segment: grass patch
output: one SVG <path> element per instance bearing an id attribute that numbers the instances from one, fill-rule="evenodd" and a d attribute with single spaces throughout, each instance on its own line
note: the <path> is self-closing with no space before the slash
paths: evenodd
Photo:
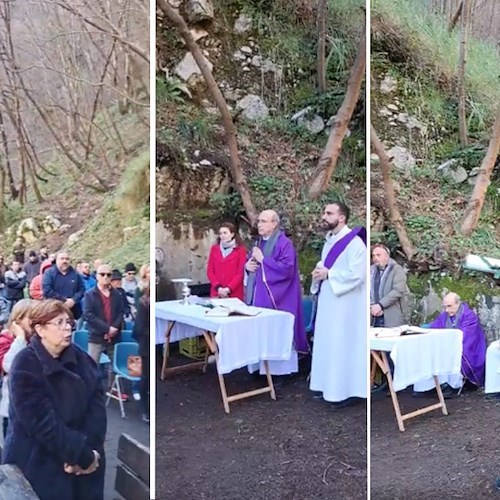
<path id="1" fill-rule="evenodd" d="M 457 72 L 459 53 L 459 29 L 449 34 L 445 20 L 429 12 L 425 3 L 412 0 L 372 0 L 372 16 L 376 16 L 385 23 L 389 23 L 406 34 L 406 40 L 408 56 L 415 60 L 426 61 L 425 66 L 432 68 L 435 77 L 445 76 L 452 82 Z M 469 37 L 466 71 L 466 82 L 469 96 L 469 100 L 481 102 L 484 106 L 482 112 L 486 112 L 491 117 L 496 106 L 500 100 L 500 88 L 498 82 L 500 63 L 500 56 L 494 45 Z"/>
<path id="2" fill-rule="evenodd" d="M 450 276 L 443 276 L 435 274 L 427 275 L 408 275 L 408 287 L 418 300 L 428 294 L 431 286 L 436 293 L 441 296 L 446 292 L 454 292 L 458 294 L 463 301 L 467 302 L 470 306 L 475 307 L 479 304 L 478 295 L 493 296 L 492 284 L 492 280 L 483 274 L 463 272 L 461 276 L 457 279 Z"/>

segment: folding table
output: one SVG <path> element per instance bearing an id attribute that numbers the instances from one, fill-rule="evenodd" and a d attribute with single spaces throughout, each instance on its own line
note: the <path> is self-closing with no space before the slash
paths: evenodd
<path id="1" fill-rule="evenodd" d="M 440 408 L 444 415 L 448 415 L 446 404 L 440 387 L 439 376 L 461 374 L 462 342 L 463 332 L 456 329 L 429 329 L 428 333 L 423 333 L 403 336 L 383 337 L 376 337 L 377 329 L 373 327 L 370 331 L 370 346 L 372 362 L 371 379 L 372 384 L 377 364 L 387 378 L 390 393 L 400 432 L 405 430 L 404 421 Z M 402 415 L 396 392 L 408 386 L 431 378 L 433 379 L 439 402 Z M 387 354 L 389 352 L 394 363 L 394 378 L 391 372 Z"/>
<path id="2" fill-rule="evenodd" d="M 220 388 L 225 412 L 230 413 L 229 403 L 238 400 L 269 392 L 272 399 L 276 399 L 272 378 L 269 368 L 269 361 L 286 361 L 291 359 L 295 316 L 286 312 L 259 308 L 259 314 L 251 317 L 247 316 L 211 317 L 206 315 L 207 309 L 199 305 L 191 304 L 184 305 L 179 301 L 158 302 L 155 307 L 156 327 L 156 343 L 165 343 L 161 375 L 163 381 L 167 374 L 200 367 L 205 371 L 208 359 L 208 349 L 215 356 Z M 233 370 L 262 361 L 266 373 L 267 383 L 265 387 L 228 396 L 225 383 L 224 376 Z M 191 363 L 182 367 L 168 367 L 169 342 L 203 335 L 208 347 L 204 362 Z"/>

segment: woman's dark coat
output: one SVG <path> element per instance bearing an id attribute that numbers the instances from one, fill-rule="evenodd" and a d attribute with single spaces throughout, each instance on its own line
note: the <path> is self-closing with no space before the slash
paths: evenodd
<path id="1" fill-rule="evenodd" d="M 16 356 L 10 371 L 10 394 L 9 425 L 2 456 L 2 463 L 17 464 L 41 500 L 103 500 L 105 463 L 103 449 L 107 423 L 104 393 L 97 365 L 84 351 L 73 345 L 68 346 L 57 360 L 50 355 L 36 335 L 29 345 Z M 92 450 L 98 451 L 101 456 L 99 468 L 92 474 L 78 476 L 66 473 L 63 468 L 65 463 L 86 468 L 90 466 L 94 458 Z"/>
<path id="2" fill-rule="evenodd" d="M 133 329 L 133 336 L 137 341 L 139 345 L 139 356 L 149 358 L 150 340 L 150 299 L 144 296 L 139 299 L 136 318 Z"/>

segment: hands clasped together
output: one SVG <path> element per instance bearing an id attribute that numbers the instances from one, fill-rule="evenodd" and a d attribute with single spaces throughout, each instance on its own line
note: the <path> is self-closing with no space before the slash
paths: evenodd
<path id="1" fill-rule="evenodd" d="M 381 304 L 372 304 L 370 307 L 370 312 L 371 316 L 376 317 L 382 316 L 383 314 L 383 308 L 379 305 Z"/>
<path id="2" fill-rule="evenodd" d="M 313 279 L 317 281 L 322 281 L 327 279 L 328 277 L 328 269 L 324 267 L 316 267 L 312 272 L 311 274 Z"/>
<path id="3" fill-rule="evenodd" d="M 109 342 L 111 342 L 112 338 L 117 335 L 118 331 L 119 330 L 115 327 L 111 326 L 110 325 L 108 333 L 104 335 L 104 339 L 108 341 Z"/>
<path id="4" fill-rule="evenodd" d="M 86 469 L 82 469 L 79 465 L 72 465 L 65 463 L 64 466 L 64 471 L 69 474 L 83 475 L 87 475 L 92 473 L 96 471 L 99 466 L 100 454 L 95 450 L 93 450 L 94 456 L 94 460 L 90 466 Z"/>

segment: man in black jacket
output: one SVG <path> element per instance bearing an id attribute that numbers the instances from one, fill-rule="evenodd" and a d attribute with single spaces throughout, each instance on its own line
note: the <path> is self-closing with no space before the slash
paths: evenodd
<path id="1" fill-rule="evenodd" d="M 110 284 L 112 273 L 110 266 L 106 265 L 100 265 L 96 272 L 97 286 L 85 293 L 83 317 L 87 323 L 87 327 L 89 334 L 89 353 L 96 363 L 98 364 L 102 352 L 106 351 L 109 357 L 112 359 L 114 347 L 115 343 L 120 341 L 120 334 L 122 327 L 124 310 L 122 297 Z"/>
<path id="2" fill-rule="evenodd" d="M 10 269 L 6 271 L 5 276 L 6 298 L 9 302 L 11 311 L 15 303 L 24 298 L 24 289 L 26 285 L 26 273 L 22 270 L 22 266 L 20 262 L 14 259 Z"/>
<path id="3" fill-rule="evenodd" d="M 32 250 L 29 253 L 29 257 L 28 262 L 25 263 L 23 268 L 26 274 L 26 277 L 28 288 L 33 278 L 37 276 L 40 272 L 41 262 L 38 257 L 36 251 Z"/>
<path id="4" fill-rule="evenodd" d="M 43 295 L 46 300 L 50 298 L 63 301 L 71 310 L 76 321 L 81 317 L 82 313 L 81 301 L 85 292 L 85 288 L 82 278 L 70 264 L 70 260 L 68 254 L 63 251 L 56 254 L 56 265 L 46 270 L 43 275 L 42 282 Z"/>

